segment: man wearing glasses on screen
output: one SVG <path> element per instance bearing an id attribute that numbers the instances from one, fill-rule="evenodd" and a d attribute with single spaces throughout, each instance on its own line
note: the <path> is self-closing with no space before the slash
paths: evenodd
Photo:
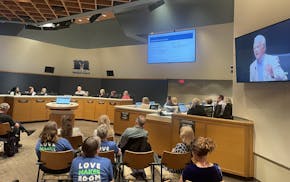
<path id="1" fill-rule="evenodd" d="M 250 82 L 269 81 L 282 81 L 287 80 L 287 73 L 284 72 L 280 65 L 278 56 L 274 56 L 266 54 L 266 40 L 264 36 L 262 35 L 257 35 L 254 40 L 253 49 L 254 54 L 256 59 L 255 60 L 250 66 Z"/>

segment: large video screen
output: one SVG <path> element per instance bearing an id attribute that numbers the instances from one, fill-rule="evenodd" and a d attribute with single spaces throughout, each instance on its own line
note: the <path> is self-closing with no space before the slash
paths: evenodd
<path id="1" fill-rule="evenodd" d="M 191 62 L 195 62 L 196 53 L 195 49 L 196 47 L 195 43 L 196 31 L 193 29 L 190 30 L 182 31 L 160 34 L 153 34 L 148 36 L 148 63 L 150 64 L 163 63 L 172 63 Z"/>
<path id="2" fill-rule="evenodd" d="M 242 36 L 235 39 L 236 59 L 236 68 L 237 82 L 265 82 L 286 81 L 290 80 L 290 19 L 284 21 L 264 28 L 248 34 Z"/>

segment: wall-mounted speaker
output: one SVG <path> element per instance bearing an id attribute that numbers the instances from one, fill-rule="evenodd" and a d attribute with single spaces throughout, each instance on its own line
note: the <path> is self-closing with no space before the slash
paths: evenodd
<path id="1" fill-rule="evenodd" d="M 114 71 L 112 70 L 108 70 L 106 71 L 107 75 L 108 76 L 114 76 Z"/>
<path id="2" fill-rule="evenodd" d="M 45 66 L 45 68 L 44 72 L 49 73 L 54 73 L 54 68 L 55 67 Z"/>

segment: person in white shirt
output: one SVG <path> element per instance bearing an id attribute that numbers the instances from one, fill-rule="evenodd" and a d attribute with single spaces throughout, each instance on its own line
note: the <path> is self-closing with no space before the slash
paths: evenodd
<path id="1" fill-rule="evenodd" d="M 88 93 L 85 91 L 81 89 L 83 88 L 79 85 L 78 87 L 77 85 L 77 91 L 76 89 L 75 95 L 84 96 L 88 96 Z"/>

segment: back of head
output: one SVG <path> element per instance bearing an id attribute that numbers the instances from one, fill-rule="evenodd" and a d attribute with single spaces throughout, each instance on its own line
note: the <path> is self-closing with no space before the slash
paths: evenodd
<path id="1" fill-rule="evenodd" d="M 10 105 L 7 103 L 1 103 L 0 106 L 0 110 L 4 112 L 6 112 L 10 109 Z"/>
<path id="2" fill-rule="evenodd" d="M 219 97 L 217 97 L 221 100 L 224 100 L 224 96 L 223 95 L 219 95 Z"/>
<path id="3" fill-rule="evenodd" d="M 196 107 L 194 106 L 199 105 L 200 105 L 200 99 L 196 98 L 195 97 L 192 101 L 192 106 Z"/>
<path id="4" fill-rule="evenodd" d="M 190 146 L 194 140 L 194 134 L 193 130 L 191 126 L 184 126 L 180 128 L 180 138 L 182 139 L 183 143 L 184 143 L 188 146 Z"/>
<path id="5" fill-rule="evenodd" d="M 145 116 L 141 115 L 139 115 L 136 119 L 136 123 L 141 127 L 143 127 L 146 121 L 146 120 Z"/>
<path id="6" fill-rule="evenodd" d="M 171 97 L 172 104 L 174 105 L 178 105 L 178 101 L 177 97 Z"/>
<path id="7" fill-rule="evenodd" d="M 199 157 L 201 157 L 205 156 L 210 152 L 211 152 L 215 149 L 215 145 L 212 139 L 203 137 L 197 137 L 199 138 L 195 139 L 193 147 L 193 153 Z"/>
<path id="8" fill-rule="evenodd" d="M 150 104 L 150 101 L 148 97 L 143 97 L 142 99 L 142 103 L 145 104 Z"/>
<path id="9" fill-rule="evenodd" d="M 98 126 L 97 131 L 97 136 L 100 137 L 101 140 L 105 140 L 107 138 L 108 134 L 108 128 L 106 124 L 100 124 L 102 125 Z"/>
<path id="10" fill-rule="evenodd" d="M 225 102 L 228 104 L 232 104 L 231 98 L 227 97 L 226 96 Z"/>
<path id="11" fill-rule="evenodd" d="M 101 126 L 101 124 L 106 124 L 109 128 L 110 124 L 110 120 L 108 116 L 106 115 L 101 115 L 98 120 L 98 122 Z"/>
<path id="12" fill-rule="evenodd" d="M 58 139 L 57 132 L 57 125 L 55 121 L 48 121 L 45 125 L 41 133 L 40 134 L 41 143 L 51 142 L 52 143 L 56 143 Z"/>
<path id="13" fill-rule="evenodd" d="M 83 155 L 86 157 L 94 157 L 97 153 L 100 147 L 101 141 L 99 137 L 97 136 L 93 136 L 89 137 L 83 142 L 82 147 Z"/>

